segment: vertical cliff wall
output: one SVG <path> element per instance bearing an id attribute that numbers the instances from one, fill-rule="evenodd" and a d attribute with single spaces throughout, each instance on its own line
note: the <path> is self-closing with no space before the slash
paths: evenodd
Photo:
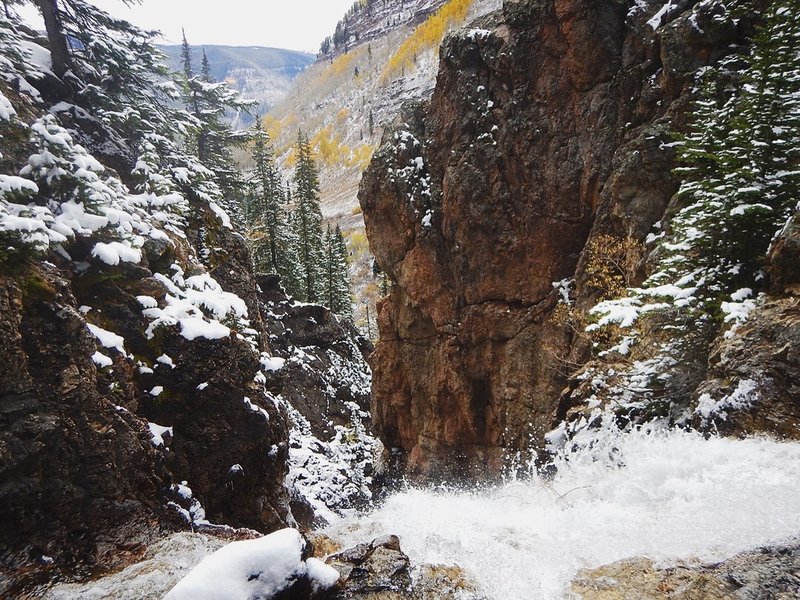
<path id="1" fill-rule="evenodd" d="M 359 196 L 373 253 L 395 285 L 380 307 L 380 340 L 373 356 L 373 419 L 387 447 L 409 463 L 410 472 L 427 477 L 495 474 L 509 455 L 541 447 L 543 434 L 549 430 L 566 375 L 588 357 L 586 342 L 553 317 L 565 281 L 574 280 L 573 296 L 580 307 L 592 306 L 598 294 L 587 273 L 590 248 L 611 238 L 641 240 L 661 217 L 677 186 L 671 175 L 673 155 L 668 129 L 681 126 L 692 75 L 703 65 L 715 61 L 743 36 L 744 23 L 730 19 L 721 3 L 566 0 L 506 1 L 503 9 L 448 39 L 443 46 L 437 86 L 430 104 L 409 106 L 385 137 L 362 181 Z"/>

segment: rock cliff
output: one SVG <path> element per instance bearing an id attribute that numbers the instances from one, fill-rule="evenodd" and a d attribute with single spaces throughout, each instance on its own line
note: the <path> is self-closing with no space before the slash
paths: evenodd
<path id="1" fill-rule="evenodd" d="M 184 275 L 203 278 L 206 286 L 215 280 L 202 275 L 212 268 L 238 275 L 225 281 L 226 289 L 239 291 L 244 302 L 256 302 L 255 281 L 248 273 L 249 256 L 241 239 L 225 230 L 213 214 L 196 207 L 204 234 L 217 236 L 217 255 L 204 267 L 186 238 L 175 236 L 169 244 L 153 245 L 138 264 L 109 265 L 88 256 L 89 246 L 72 248 L 73 256 L 52 255 L 44 262 L 25 261 L 2 269 L 3 309 L 2 443 L 3 459 L 0 491 L 3 522 L 15 524 L 2 530 L 3 565 L 12 574 L 29 560 L 68 569 L 108 568 L 123 564 L 163 527 L 181 526 L 166 504 L 184 505 L 189 522 L 205 520 L 270 531 L 291 521 L 284 481 L 288 452 L 286 415 L 269 397 L 257 378 L 261 359 L 252 346 L 260 337 L 230 334 L 209 339 L 166 324 L 154 328 L 148 311 L 168 309 L 173 294 L 186 293 Z M 206 297 L 224 301 L 235 297 L 220 289 Z M 264 329 L 255 303 L 251 327 Z M 192 493 L 201 500 L 206 514 L 195 511 Z"/>
<path id="2" fill-rule="evenodd" d="M 480 476 L 499 472 L 506 458 L 543 448 L 543 436 L 564 415 L 555 413 L 569 374 L 589 359 L 591 347 L 579 330 L 559 318 L 559 296 L 569 293 L 579 310 L 589 309 L 603 293 L 592 267 L 592 253 L 620 239 L 639 243 L 663 216 L 678 185 L 672 175 L 674 158 L 668 130 L 682 127 L 694 74 L 744 42 L 753 25 L 747 18 L 733 19 L 720 2 L 596 2 L 583 0 L 505 2 L 504 8 L 445 40 L 436 89 L 430 103 L 409 106 L 385 137 L 361 183 L 359 195 L 372 251 L 394 285 L 379 309 L 380 340 L 373 355 L 373 419 L 385 445 L 422 477 Z M 630 281 L 640 281 L 644 273 L 643 254 L 628 268 Z"/>

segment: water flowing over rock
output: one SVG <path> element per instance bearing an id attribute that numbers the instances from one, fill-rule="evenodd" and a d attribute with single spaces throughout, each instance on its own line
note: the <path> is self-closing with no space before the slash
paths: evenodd
<path id="1" fill-rule="evenodd" d="M 662 216 L 678 184 L 671 175 L 673 153 L 668 130 L 683 123 L 693 73 L 728 52 L 750 26 L 745 18 L 736 23 L 718 17 L 726 11 L 720 2 L 680 3 L 642 2 L 631 8 L 625 3 L 567 0 L 551 1 L 506 2 L 504 8 L 449 38 L 443 46 L 436 90 L 430 104 L 409 105 L 385 137 L 362 181 L 359 196 L 373 253 L 394 284 L 379 310 L 380 340 L 373 355 L 373 419 L 384 443 L 411 473 L 428 478 L 497 474 L 509 457 L 543 448 L 543 436 L 563 415 L 555 412 L 569 373 L 589 359 L 590 349 L 584 337 L 553 319 L 563 287 L 571 288 L 575 305 L 586 311 L 601 293 L 591 283 L 590 248 L 610 239 L 641 240 Z"/>

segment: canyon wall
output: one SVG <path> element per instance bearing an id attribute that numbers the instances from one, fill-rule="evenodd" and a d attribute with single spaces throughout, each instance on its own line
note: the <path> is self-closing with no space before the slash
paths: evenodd
<path id="1" fill-rule="evenodd" d="M 408 464 L 408 473 L 425 478 L 492 475 L 517 454 L 524 457 L 544 447 L 543 435 L 554 426 L 560 395 L 569 377 L 592 354 L 584 335 L 558 318 L 559 297 L 568 292 L 581 310 L 592 306 L 600 294 L 591 275 L 591 252 L 611 240 L 642 240 L 663 215 L 678 185 L 672 175 L 674 153 L 670 131 L 682 126 L 694 72 L 715 61 L 744 40 L 751 22 L 732 19 L 719 2 L 635 2 L 579 0 L 506 1 L 504 8 L 445 40 L 436 89 L 430 103 L 409 105 L 386 135 L 363 179 L 359 194 L 372 251 L 394 285 L 379 312 L 380 340 L 373 355 L 373 420 L 393 460 Z M 638 262 L 631 277 L 642 278 L 644 261 Z"/>

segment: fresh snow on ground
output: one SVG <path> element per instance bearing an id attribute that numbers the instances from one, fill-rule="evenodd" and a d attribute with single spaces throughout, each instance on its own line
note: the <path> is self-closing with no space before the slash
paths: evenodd
<path id="1" fill-rule="evenodd" d="M 122 262 L 137 263 L 141 261 L 141 251 L 126 244 L 119 242 L 111 242 L 109 243 L 97 242 L 92 250 L 91 255 L 98 258 L 106 264 L 113 266 L 119 265 Z"/>
<path id="2" fill-rule="evenodd" d="M 417 563 L 459 564 L 489 598 L 499 600 L 560 599 L 568 597 L 568 585 L 580 568 L 595 567 L 625 558 L 646 556 L 665 566 L 679 559 L 718 561 L 742 551 L 800 534 L 800 443 L 783 443 L 767 439 L 705 439 L 697 433 L 655 431 L 624 434 L 606 430 L 578 442 L 579 450 L 562 454 L 555 463 L 559 470 L 553 481 L 519 479 L 489 490 L 451 491 L 411 489 L 393 496 L 370 514 L 337 522 L 324 532 L 348 546 L 388 533 L 399 534 L 403 550 Z"/>

